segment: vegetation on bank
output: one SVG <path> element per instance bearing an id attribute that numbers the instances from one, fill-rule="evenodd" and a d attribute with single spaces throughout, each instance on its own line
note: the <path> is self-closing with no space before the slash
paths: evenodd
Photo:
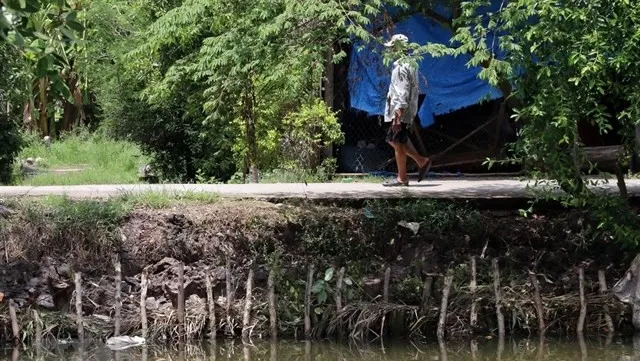
<path id="1" fill-rule="evenodd" d="M 115 199 L 108 201 L 73 201 L 61 198 L 9 203 L 14 213 L 0 227 L 0 239 L 7 262 L 5 279 L 0 283 L 6 298 L 21 298 L 28 286 L 41 295 L 51 294 L 51 286 L 67 285 L 54 307 L 41 309 L 46 328 L 59 337 L 75 335 L 75 322 L 60 305 L 69 305 L 73 287 L 73 271 L 82 271 L 85 284 L 85 330 L 92 336 L 107 337 L 112 333 L 114 288 L 112 256 L 119 253 L 127 286 L 123 290 L 123 329 L 130 334 L 140 334 L 139 300 L 140 278 L 145 266 L 149 271 L 149 294 L 159 306 L 149 310 L 150 338 L 157 340 L 177 338 L 175 304 L 178 261 L 185 264 L 188 339 L 204 338 L 209 328 L 204 277 L 206 271 L 214 278 L 214 295 L 226 297 L 225 272 L 228 257 L 235 296 L 229 325 L 224 301 L 216 305 L 219 336 L 232 330 L 239 335 L 245 298 L 244 284 L 250 268 L 256 273 L 251 317 L 254 337 L 269 334 L 266 279 L 269 272 L 275 271 L 279 335 L 285 336 L 302 335 L 307 272 L 311 264 L 315 265 L 311 294 L 313 337 L 336 336 L 341 328 L 354 338 L 369 338 L 379 332 L 382 320 L 387 319 L 391 335 L 434 338 L 445 274 L 454 275 L 446 321 L 449 338 L 467 337 L 471 333 L 486 335 L 496 331 L 492 260 L 498 259 L 507 331 L 517 333 L 537 332 L 537 317 L 530 274 L 538 274 L 548 334 L 573 332 L 579 312 L 577 269 L 584 266 L 589 314 L 585 329 L 590 332 L 604 332 L 599 316 L 607 305 L 619 332 L 630 328 L 630 311 L 609 295 L 598 295 L 598 271 L 605 270 L 610 285 L 622 276 L 634 254 L 627 253 L 607 237 L 602 238 L 585 223 L 586 215 L 579 212 L 550 211 L 525 219 L 515 211 L 486 211 L 449 201 L 373 202 L 354 207 L 233 202 L 183 198 L 182 202 L 154 203 L 143 197 Z M 470 257 L 476 257 L 478 289 L 475 295 L 469 292 Z M 335 305 L 340 268 L 345 267 L 341 293 L 344 309 L 336 313 Z M 478 300 L 479 319 L 476 328 L 470 325 L 468 315 L 472 300 Z M 382 302 L 385 269 L 390 268 L 389 302 Z M 23 309 L 20 314 L 26 324 L 30 319 L 30 311 Z M 23 276 L 36 285 L 13 281 Z M 425 300 L 425 287 L 429 288 L 430 296 Z"/>
<path id="2" fill-rule="evenodd" d="M 53 140 L 48 147 L 40 137 L 34 134 L 25 134 L 25 145 L 18 156 L 21 162 L 15 166 L 14 175 L 18 180 L 17 184 L 38 186 L 47 185 L 113 184 L 127 184 L 140 182 L 139 175 L 139 169 L 148 163 L 147 159 L 136 145 L 127 141 L 114 140 L 99 133 L 90 133 L 84 129 L 70 133 L 64 133 L 60 139 Z M 34 160 L 33 169 L 24 169 L 30 166 L 24 162 L 28 159 Z"/>

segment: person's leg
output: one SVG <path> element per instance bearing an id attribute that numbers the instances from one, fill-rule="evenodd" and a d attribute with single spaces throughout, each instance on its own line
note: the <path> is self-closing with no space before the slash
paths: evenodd
<path id="1" fill-rule="evenodd" d="M 404 144 L 392 142 L 388 143 L 394 148 L 395 156 L 396 163 L 398 172 L 397 179 L 400 182 L 406 184 L 408 183 L 407 166 L 407 156 L 406 147 Z"/>
<path id="2" fill-rule="evenodd" d="M 405 147 L 404 146 L 406 155 L 413 159 L 415 161 L 419 168 L 423 167 L 428 163 L 429 159 L 428 157 L 423 156 L 418 153 L 412 145 L 411 140 L 409 139 L 407 144 Z"/>

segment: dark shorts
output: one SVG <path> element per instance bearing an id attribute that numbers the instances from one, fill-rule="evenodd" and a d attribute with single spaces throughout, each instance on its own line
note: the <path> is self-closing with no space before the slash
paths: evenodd
<path id="1" fill-rule="evenodd" d="M 408 123 L 401 123 L 401 128 L 395 135 L 392 129 L 391 124 L 392 123 L 388 123 L 388 128 L 386 136 L 386 141 L 395 143 L 404 144 L 408 143 L 409 135 L 409 130 Z"/>

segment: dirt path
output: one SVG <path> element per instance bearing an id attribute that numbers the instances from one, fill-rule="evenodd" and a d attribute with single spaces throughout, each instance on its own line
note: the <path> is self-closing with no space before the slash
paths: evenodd
<path id="1" fill-rule="evenodd" d="M 62 195 L 67 195 L 72 198 L 106 198 L 126 194 L 149 192 L 208 192 L 218 194 L 224 198 L 283 199 L 303 198 L 318 199 L 361 199 L 384 198 L 438 198 L 471 199 L 528 198 L 532 198 L 532 192 L 527 186 L 533 187 L 533 183 L 511 179 L 436 179 L 413 184 L 409 187 L 395 188 L 386 188 L 374 183 L 336 183 L 300 184 L 231 184 L 209 185 L 181 184 L 149 185 L 89 185 L 67 186 L 44 186 L 34 187 L 30 186 L 0 187 L 0 197 L 12 197 Z M 640 196 L 640 179 L 627 180 L 627 187 L 630 196 Z M 615 181 L 597 187 L 605 192 L 618 193 Z"/>

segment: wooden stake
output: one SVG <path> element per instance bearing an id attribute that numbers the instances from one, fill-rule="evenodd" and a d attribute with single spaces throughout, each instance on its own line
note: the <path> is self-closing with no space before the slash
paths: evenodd
<path id="1" fill-rule="evenodd" d="M 121 285 L 122 281 L 121 264 L 120 257 L 118 253 L 115 260 L 115 319 L 114 336 L 120 336 L 121 314 L 122 301 L 121 296 Z"/>
<path id="2" fill-rule="evenodd" d="M 140 305 L 141 321 L 142 333 L 142 337 L 146 340 L 148 337 L 148 328 L 146 307 L 146 303 L 148 287 L 148 270 L 149 269 L 145 268 L 142 273 L 141 278 L 141 286 Z"/>
<path id="3" fill-rule="evenodd" d="M 209 315 L 210 331 L 210 335 L 211 339 L 216 339 L 217 330 L 215 310 L 215 302 L 213 294 L 213 289 L 209 266 L 205 270 L 206 287 L 206 291 L 208 304 Z"/>
<path id="4" fill-rule="evenodd" d="M 477 310 L 477 301 L 476 297 L 477 287 L 476 259 L 476 258 L 471 256 L 471 265 L 470 269 L 471 273 L 470 286 L 470 291 L 472 295 L 472 301 L 470 313 L 470 326 L 472 331 L 476 330 L 478 317 Z"/>
<path id="5" fill-rule="evenodd" d="M 453 273 L 450 271 L 448 271 L 446 276 L 445 276 L 443 289 L 442 300 L 441 304 L 439 322 L 438 320 L 437 336 L 439 341 L 442 342 L 444 341 L 445 333 L 445 329 L 446 319 L 447 313 L 448 301 L 450 290 L 453 280 Z"/>
<path id="6" fill-rule="evenodd" d="M 609 312 L 609 308 L 607 304 L 605 304 L 604 309 L 604 316 L 607 327 L 607 331 L 611 334 L 615 331 L 614 324 Z M 607 288 L 605 272 L 602 270 L 598 270 L 599 287 L 599 291 L 601 295 L 605 295 L 607 292 Z"/>
<path id="7" fill-rule="evenodd" d="M 246 284 L 246 292 L 244 312 L 243 319 L 243 325 L 242 336 L 243 342 L 248 342 L 250 338 L 251 319 L 252 299 L 252 292 L 254 273 L 253 269 L 250 269 L 249 272 Z"/>
<path id="8" fill-rule="evenodd" d="M 587 306 L 584 291 L 584 269 L 581 265 L 578 270 L 579 286 L 580 311 L 577 327 L 577 333 L 582 334 L 584 330 L 584 325 L 586 317 L 587 310 Z"/>
<path id="9" fill-rule="evenodd" d="M 278 328 L 277 325 L 277 314 L 276 303 L 275 282 L 276 274 L 275 270 L 270 270 L 268 278 L 268 295 L 269 309 L 270 331 L 271 339 L 275 340 L 277 337 Z"/>
<path id="10" fill-rule="evenodd" d="M 423 316 L 428 312 L 429 305 L 431 301 L 432 296 L 433 278 L 432 276 L 427 276 L 424 283 L 421 303 L 420 310 L 420 315 Z"/>
<path id="11" fill-rule="evenodd" d="M 75 303 L 77 318 L 77 322 L 78 338 L 82 343 L 84 340 L 83 314 L 82 307 L 82 277 L 80 272 L 75 272 Z"/>
<path id="12" fill-rule="evenodd" d="M 183 338 L 185 335 L 185 305 L 184 282 L 184 265 L 181 261 L 178 264 L 178 307 L 177 314 L 179 325 L 178 324 L 180 338 Z"/>
<path id="13" fill-rule="evenodd" d="M 498 332 L 499 336 L 505 336 L 505 331 L 504 316 L 502 313 L 502 302 L 500 282 L 500 274 L 498 261 L 497 257 L 492 260 L 492 267 L 494 283 L 494 291 L 495 297 L 496 311 L 498 326 Z"/>
<path id="14" fill-rule="evenodd" d="M 313 284 L 315 267 L 312 263 L 308 269 L 307 284 L 306 282 L 305 296 L 304 319 L 304 326 L 305 336 L 307 339 L 311 338 L 311 331 L 312 333 L 311 324 L 311 291 Z"/>
<path id="15" fill-rule="evenodd" d="M 227 331 L 228 335 L 232 337 L 234 334 L 234 330 L 232 322 L 231 314 L 231 310 L 233 302 L 234 296 L 234 292 L 232 284 L 231 268 L 231 264 L 230 257 L 226 256 L 226 307 Z"/>
<path id="16" fill-rule="evenodd" d="M 391 272 L 391 268 L 387 267 L 385 271 L 383 289 L 383 302 L 388 303 L 389 301 L 389 289 Z"/>
<path id="17" fill-rule="evenodd" d="M 341 267 L 338 273 L 337 281 L 336 285 L 335 294 L 336 314 L 338 314 L 342 311 L 343 307 L 342 292 L 345 273 L 345 267 Z M 343 335 L 342 323 L 338 327 L 338 332 L 341 338 Z"/>
<path id="18" fill-rule="evenodd" d="M 16 307 L 14 302 L 12 298 L 9 301 L 9 310 L 11 322 L 13 338 L 13 340 L 16 345 L 20 343 L 20 328 L 18 323 L 17 316 Z"/>
<path id="19" fill-rule="evenodd" d="M 530 278 L 534 291 L 534 302 L 538 319 L 539 326 L 539 330 L 540 334 L 545 334 L 544 310 L 543 306 L 538 282 L 537 277 L 534 273 L 530 273 Z"/>
<path id="20" fill-rule="evenodd" d="M 33 321 L 35 325 L 35 343 L 38 348 L 42 345 L 42 325 L 41 320 L 38 313 L 36 309 L 33 309 L 32 313 L 33 315 Z"/>

